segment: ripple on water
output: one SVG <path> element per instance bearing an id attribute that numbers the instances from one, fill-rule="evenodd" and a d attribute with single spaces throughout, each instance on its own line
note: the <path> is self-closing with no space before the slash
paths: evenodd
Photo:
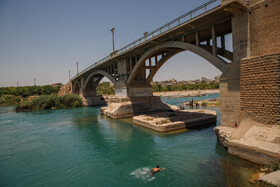
<path id="1" fill-rule="evenodd" d="M 149 182 L 155 179 L 155 176 L 151 176 L 150 169 L 147 167 L 142 167 L 144 168 L 139 168 L 129 174 L 136 178 L 140 179 L 145 182 Z"/>
<path id="2" fill-rule="evenodd" d="M 3 125 L 1 124 L 6 125 L 7 125 L 13 122 L 13 120 L 2 120 L 4 121 L 0 121 L 0 125 Z"/>

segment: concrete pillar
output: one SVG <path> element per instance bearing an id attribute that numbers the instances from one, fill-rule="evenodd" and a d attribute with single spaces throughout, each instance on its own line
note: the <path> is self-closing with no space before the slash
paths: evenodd
<path id="1" fill-rule="evenodd" d="M 233 57 L 233 61 L 227 69 L 223 73 L 220 79 L 221 106 L 221 124 L 224 126 L 235 126 L 239 124 L 240 100 L 240 63 L 242 59 L 248 56 L 248 10 L 235 9 L 233 8 L 229 10 L 232 12 L 232 29 Z"/>
<path id="2" fill-rule="evenodd" d="M 225 36 L 223 34 L 221 37 L 221 47 L 224 54 L 225 51 Z"/>
<path id="3" fill-rule="evenodd" d="M 127 83 L 127 64 L 125 59 L 121 59 L 117 64 L 118 68 L 118 74 L 119 78 L 115 86 L 115 96 L 120 97 L 126 97 L 128 96 Z"/>
<path id="4" fill-rule="evenodd" d="M 196 31 L 195 35 L 196 41 L 196 46 L 199 46 L 200 44 L 200 40 L 199 31 Z"/>
<path id="5" fill-rule="evenodd" d="M 212 35 L 212 51 L 213 55 L 215 55 L 216 57 L 217 53 L 217 45 L 216 36 L 215 25 L 212 25 L 211 29 Z"/>
<path id="6" fill-rule="evenodd" d="M 84 94 L 83 95 L 84 82 L 84 78 L 82 77 L 80 81 L 80 85 L 81 85 L 79 90 L 79 94 L 82 98 Z"/>

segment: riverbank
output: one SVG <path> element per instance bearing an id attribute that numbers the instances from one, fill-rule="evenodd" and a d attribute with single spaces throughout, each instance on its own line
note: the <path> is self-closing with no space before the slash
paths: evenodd
<path id="1" fill-rule="evenodd" d="M 208 94 L 213 94 L 220 93 L 220 90 L 218 89 L 214 89 L 216 90 L 194 90 L 178 91 L 174 91 L 158 92 L 153 92 L 154 97 L 155 96 L 168 97 L 172 98 L 189 97 L 197 97 L 204 96 Z"/>
<path id="2" fill-rule="evenodd" d="M 53 109 L 74 108 L 83 106 L 81 97 L 77 95 L 66 95 L 62 96 L 54 95 L 43 95 L 45 96 L 33 97 L 33 99 L 28 100 L 24 100 L 16 107 L 16 111 L 18 112 L 27 111 L 35 111 Z"/>
<path id="3" fill-rule="evenodd" d="M 197 106 L 208 107 L 206 106 L 211 107 L 216 106 L 220 106 L 220 98 L 210 98 L 212 99 L 204 100 L 198 100 L 194 101 L 193 105 L 197 107 Z M 190 104 L 191 103 L 187 102 L 182 105 L 184 105 L 189 106 Z"/>

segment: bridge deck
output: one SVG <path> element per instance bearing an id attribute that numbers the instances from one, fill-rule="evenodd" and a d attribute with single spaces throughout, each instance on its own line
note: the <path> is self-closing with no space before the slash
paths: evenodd
<path id="1" fill-rule="evenodd" d="M 143 37 L 133 43 L 132 43 L 116 52 L 111 54 L 90 66 L 79 73 L 70 80 L 73 81 L 81 76 L 87 74 L 93 70 L 103 69 L 103 67 L 120 60 L 120 59 L 135 56 L 135 54 L 140 54 L 152 47 L 156 45 L 164 42 L 170 40 L 180 40 L 184 35 L 186 42 L 195 44 L 195 35 L 196 31 L 199 31 L 200 37 L 200 43 L 212 39 L 211 30 L 211 26 L 215 24 L 215 28 L 217 37 L 226 34 L 231 33 L 231 13 L 223 9 L 220 4 L 216 6 L 216 7 L 188 20 L 185 22 L 168 30 L 162 32 L 158 29 L 163 28 L 167 25 L 165 25 L 156 30 L 149 34 L 146 39 Z M 136 42 L 141 42 L 140 39 L 145 39 L 145 41 L 137 45 Z M 209 2 L 216 2 L 216 0 L 213 0 Z M 157 36 L 156 32 L 161 32 Z M 155 34 L 156 36 L 151 36 Z"/>

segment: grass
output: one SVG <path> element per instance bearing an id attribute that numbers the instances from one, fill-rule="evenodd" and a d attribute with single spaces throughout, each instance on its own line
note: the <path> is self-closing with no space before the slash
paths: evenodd
<path id="1" fill-rule="evenodd" d="M 82 105 L 82 99 L 80 96 L 76 95 L 66 95 L 62 96 L 54 95 L 44 95 L 37 98 L 35 98 L 29 101 L 25 100 L 19 105 L 17 106 L 16 110 L 17 112 L 26 111 L 34 111 L 52 109 L 72 108 L 81 107 Z"/>

